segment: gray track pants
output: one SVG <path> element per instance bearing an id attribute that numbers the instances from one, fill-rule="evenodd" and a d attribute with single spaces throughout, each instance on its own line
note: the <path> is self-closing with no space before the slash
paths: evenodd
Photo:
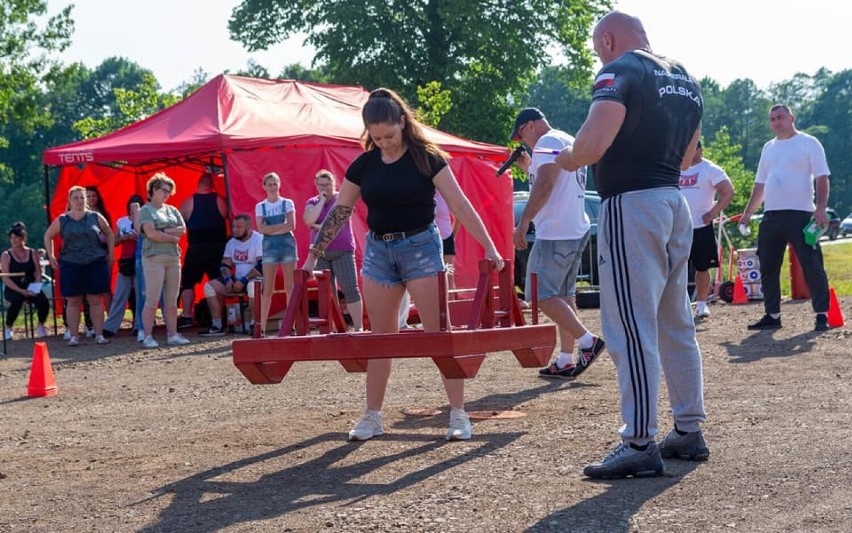
<path id="1" fill-rule="evenodd" d="M 657 408 L 661 365 L 665 376 L 675 423 L 682 431 L 697 431 L 704 418 L 702 363 L 687 293 L 687 265 L 692 239 L 692 223 L 687 205 L 677 188 L 659 188 L 625 193 L 603 201 L 598 231 L 601 296 L 601 315 L 602 331 L 608 351 L 616 366 L 621 397 L 622 427 L 619 432 L 625 442 L 641 445 L 653 440 L 657 432 Z"/>

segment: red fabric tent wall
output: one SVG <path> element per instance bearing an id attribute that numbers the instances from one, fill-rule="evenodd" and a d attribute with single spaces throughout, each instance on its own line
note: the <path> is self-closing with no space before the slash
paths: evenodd
<path id="1" fill-rule="evenodd" d="M 177 182 L 177 193 L 169 201 L 176 206 L 195 191 L 197 179 L 207 163 L 225 165 L 227 177 L 216 180 L 216 190 L 229 198 L 233 213 L 254 213 L 254 206 L 265 197 L 260 180 L 267 172 L 276 171 L 282 178 L 281 194 L 293 200 L 297 208 L 296 240 L 301 263 L 308 249 L 308 230 L 300 220 L 306 200 L 316 194 L 312 179 L 319 169 L 330 169 L 340 182 L 349 163 L 362 152 L 358 139 L 363 129 L 359 111 L 368 94 L 361 88 L 219 76 L 173 107 L 104 137 L 53 148 L 44 153 L 44 164 L 61 166 L 59 179 L 50 204 L 51 220 L 66 210 L 67 191 L 72 185 L 97 186 L 114 221 L 125 214 L 126 198 L 135 193 L 145 197 L 145 182 L 155 171 L 164 171 Z M 426 133 L 453 156 L 450 166 L 504 257 L 512 257 L 512 183 L 507 177 L 495 178 L 494 171 L 509 153 L 505 147 L 476 143 L 430 129 Z M 461 287 L 473 287 L 477 277 L 477 262 L 482 256 L 482 248 L 462 230 L 457 239 L 456 283 Z M 364 203 L 358 202 L 353 220 L 359 260 L 366 228 Z"/>

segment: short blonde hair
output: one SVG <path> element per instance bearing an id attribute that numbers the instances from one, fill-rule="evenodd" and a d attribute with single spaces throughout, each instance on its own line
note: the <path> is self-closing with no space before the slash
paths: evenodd
<path id="1" fill-rule="evenodd" d="M 269 173 L 263 176 L 262 183 L 265 185 L 268 179 L 275 179 L 280 185 L 281 181 L 281 180 L 277 173 L 273 172 L 269 172 Z"/>
<path id="2" fill-rule="evenodd" d="M 329 179 L 334 185 L 334 176 L 332 172 L 326 169 L 320 169 L 315 176 L 315 183 L 322 179 Z"/>
<path id="3" fill-rule="evenodd" d="M 157 189 L 166 184 L 171 186 L 171 194 L 176 194 L 176 186 L 173 179 L 163 172 L 158 172 L 149 179 L 146 186 L 149 200 L 153 196 L 153 192 Z"/>

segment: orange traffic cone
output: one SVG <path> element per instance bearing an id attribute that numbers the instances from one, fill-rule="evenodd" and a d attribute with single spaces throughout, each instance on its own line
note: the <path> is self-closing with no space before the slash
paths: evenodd
<path id="1" fill-rule="evenodd" d="M 57 393 L 57 388 L 47 348 L 46 343 L 42 342 L 36 342 L 34 346 L 33 358 L 27 391 L 27 395 L 31 397 L 43 397 L 52 395 Z"/>
<path id="2" fill-rule="evenodd" d="M 829 327 L 834 328 L 842 327 L 845 323 L 843 315 L 838 302 L 834 287 L 830 289 L 830 307 L 829 307 L 827 319 Z"/>
<path id="3" fill-rule="evenodd" d="M 742 279 L 740 275 L 737 275 L 735 279 L 732 304 L 737 305 L 748 304 L 748 299 Z"/>

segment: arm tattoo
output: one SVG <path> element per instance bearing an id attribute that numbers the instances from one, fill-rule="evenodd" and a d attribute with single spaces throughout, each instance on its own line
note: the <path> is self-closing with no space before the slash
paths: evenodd
<path id="1" fill-rule="evenodd" d="M 353 211 L 352 207 L 340 205 L 335 205 L 327 215 L 323 223 L 313 244 L 318 253 L 322 253 L 334 239 L 342 228 L 348 221 Z"/>

